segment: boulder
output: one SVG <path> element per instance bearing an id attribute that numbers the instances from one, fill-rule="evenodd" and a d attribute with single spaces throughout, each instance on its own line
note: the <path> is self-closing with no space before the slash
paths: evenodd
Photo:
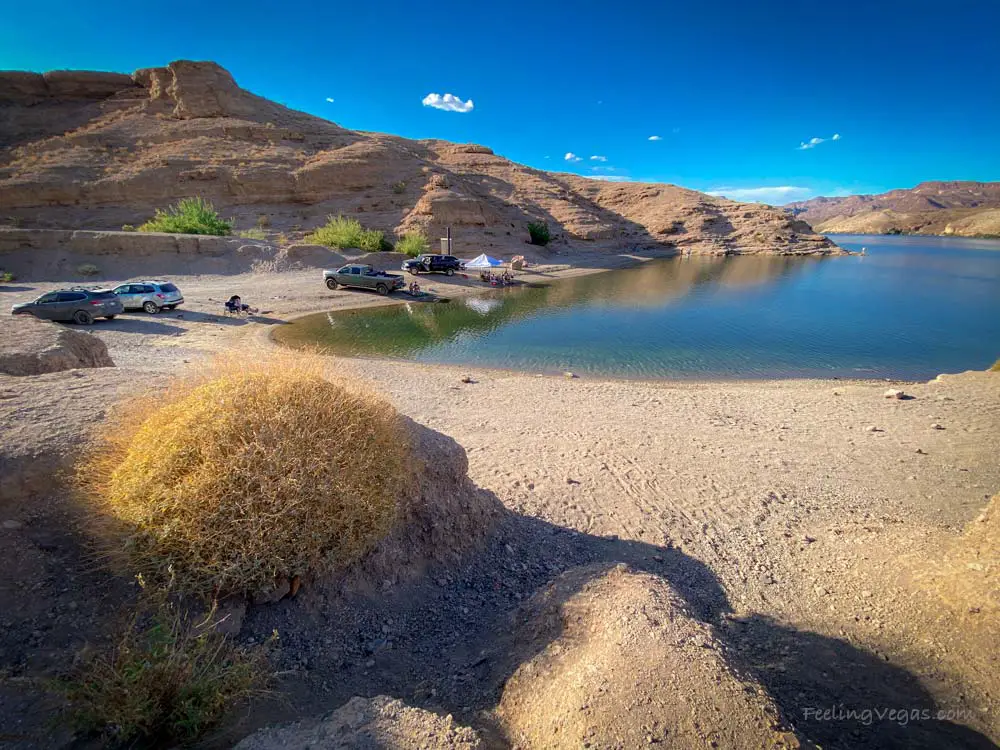
<path id="1" fill-rule="evenodd" d="M 235 750 L 289 750 L 301 748 L 314 748 L 318 750 L 382 750 L 386 748 L 422 750 L 472 749 L 483 747 L 475 730 L 457 724 L 451 715 L 442 716 L 423 709 L 411 707 L 399 700 L 384 696 L 370 698 L 354 697 L 338 709 L 320 719 L 308 720 L 284 726 L 263 728 L 235 745 Z"/>
<path id="2" fill-rule="evenodd" d="M 112 367 L 114 364 L 103 341 L 95 336 L 53 322 L 41 321 L 28 314 L 14 317 L 0 328 L 0 373 L 17 376 L 37 375 L 50 372 L 80 368 Z"/>

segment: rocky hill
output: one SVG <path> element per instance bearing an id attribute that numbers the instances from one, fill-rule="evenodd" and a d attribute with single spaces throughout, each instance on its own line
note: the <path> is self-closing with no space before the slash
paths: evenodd
<path id="1" fill-rule="evenodd" d="M 818 231 L 826 233 L 922 234 L 970 236 L 1000 236 L 1000 182 L 993 183 L 952 181 L 922 183 L 911 189 L 899 189 L 876 195 L 857 195 L 840 198 L 821 197 L 788 205 L 796 218 L 806 221 Z"/>
<path id="2" fill-rule="evenodd" d="M 176 61 L 163 68 L 143 69 L 131 74 L 70 71 L 0 73 L 0 222 L 26 228 L 115 229 L 147 219 L 155 209 L 195 194 L 210 199 L 243 230 L 258 225 L 292 239 L 321 224 L 328 214 L 346 213 L 390 235 L 418 228 L 437 238 L 450 226 L 461 250 L 487 246 L 498 253 L 524 251 L 528 221 L 547 220 L 559 245 L 612 249 L 669 245 L 693 253 L 830 253 L 840 249 L 785 212 L 760 205 L 742 204 L 665 184 L 611 183 L 533 169 L 507 160 L 483 146 L 352 131 L 325 120 L 284 107 L 241 89 L 228 72 L 212 62 Z"/>

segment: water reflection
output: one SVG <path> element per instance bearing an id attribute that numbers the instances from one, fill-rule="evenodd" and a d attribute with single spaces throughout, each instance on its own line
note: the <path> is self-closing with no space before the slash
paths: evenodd
<path id="1" fill-rule="evenodd" d="M 651 261 L 632 269 L 570 279 L 543 286 L 489 291 L 446 304 L 410 303 L 388 307 L 308 316 L 275 331 L 280 341 L 291 346 L 318 345 L 334 353 L 361 356 L 390 356 L 426 362 L 458 363 L 538 371 L 573 371 L 627 377 L 701 377 L 868 376 L 922 379 L 944 372 L 987 368 L 1000 353 L 1000 252 L 943 244 L 898 244 L 867 236 L 868 256 L 828 258 L 767 257 L 687 258 Z"/>
<path id="2" fill-rule="evenodd" d="M 330 352 L 358 356 L 409 357 L 436 344 L 463 336 L 477 339 L 514 322 L 545 312 L 601 306 L 619 308 L 662 308 L 689 295 L 700 287 L 717 287 L 725 291 L 766 284 L 806 269 L 815 259 L 779 257 L 724 257 L 655 260 L 635 268 L 568 279 L 545 286 L 517 287 L 486 292 L 482 295 L 442 304 L 411 302 L 398 306 L 308 316 L 276 331 L 275 336 L 281 343 L 291 346 L 320 346 Z"/>

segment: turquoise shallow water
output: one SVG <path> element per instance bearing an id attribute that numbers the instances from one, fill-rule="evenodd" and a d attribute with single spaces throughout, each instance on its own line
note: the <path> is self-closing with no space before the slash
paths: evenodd
<path id="1" fill-rule="evenodd" d="M 312 315 L 278 329 L 277 338 L 288 345 L 319 344 L 331 352 L 359 356 L 385 356 L 432 363 L 458 363 L 539 372 L 574 372 L 631 378 L 873 377 L 927 379 L 940 373 L 987 368 L 1000 354 L 1000 242 L 946 238 L 841 236 L 832 239 L 852 251 L 867 247 L 867 257 L 805 258 L 762 257 L 694 258 L 654 261 L 637 268 L 557 282 L 547 287 L 500 290 L 446 304 L 413 303 L 369 310 Z"/>

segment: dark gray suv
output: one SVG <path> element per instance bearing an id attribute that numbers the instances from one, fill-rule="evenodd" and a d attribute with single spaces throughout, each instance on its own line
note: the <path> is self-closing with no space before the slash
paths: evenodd
<path id="1" fill-rule="evenodd" d="M 47 293 L 30 302 L 13 305 L 11 311 L 13 315 L 24 315 L 29 314 L 41 319 L 57 321 L 72 321 L 82 325 L 92 324 L 96 318 L 101 317 L 110 320 L 125 310 L 121 301 L 111 290 L 96 290 L 81 288 L 64 289 Z"/>

